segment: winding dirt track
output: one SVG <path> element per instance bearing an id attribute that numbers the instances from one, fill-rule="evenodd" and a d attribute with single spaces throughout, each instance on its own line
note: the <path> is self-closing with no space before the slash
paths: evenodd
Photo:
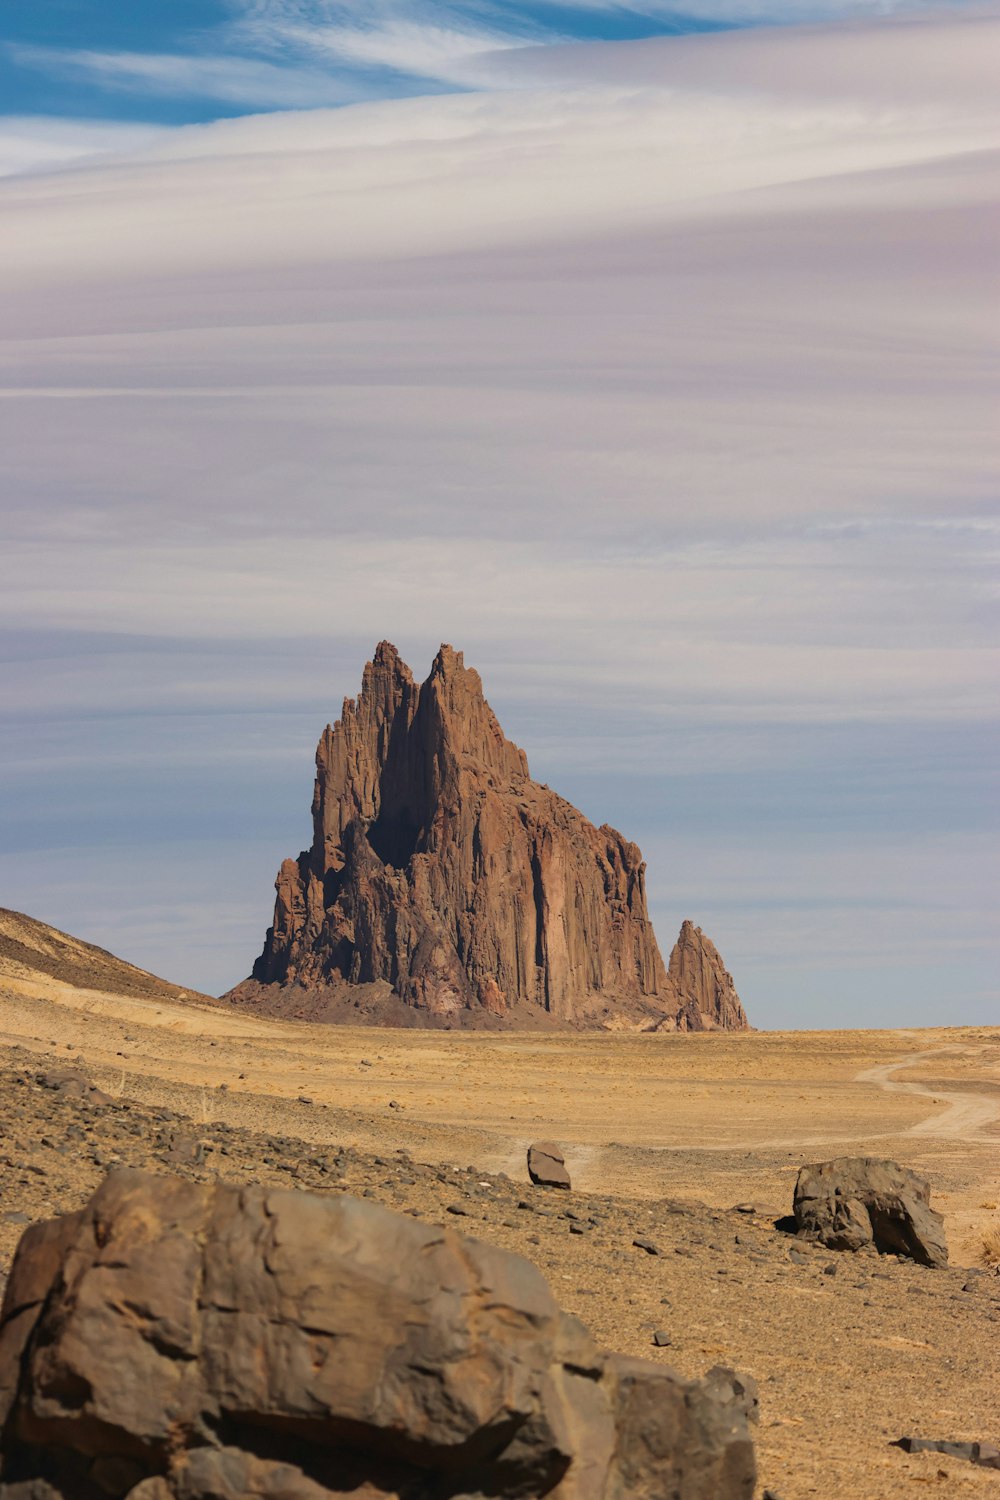
<path id="1" fill-rule="evenodd" d="M 973 1048 L 952 1044 L 863 1070 L 856 1075 L 856 1082 L 874 1084 L 887 1092 L 931 1098 L 935 1104 L 947 1103 L 948 1107 L 943 1114 L 935 1114 L 908 1127 L 904 1133 L 911 1137 L 932 1137 L 974 1143 L 996 1139 L 988 1133 L 988 1128 L 1000 1120 L 1000 1102 L 993 1098 L 979 1094 L 926 1087 L 919 1082 L 893 1080 L 892 1075 L 901 1068 L 912 1068 L 933 1058 L 949 1054 L 980 1055 L 987 1049 Z"/>

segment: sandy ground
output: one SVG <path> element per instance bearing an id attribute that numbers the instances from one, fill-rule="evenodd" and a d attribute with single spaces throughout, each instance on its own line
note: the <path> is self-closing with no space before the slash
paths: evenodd
<path id="1" fill-rule="evenodd" d="M 978 1265 L 983 1234 L 1000 1223 L 1000 1029 L 717 1035 L 502 1035 L 359 1030 L 253 1019 L 188 1001 L 113 995 L 40 977 L 0 977 L 0 1053 L 23 1064 L 81 1059 L 93 1080 L 133 1110 L 175 1109 L 207 1134 L 216 1124 L 246 1132 L 242 1172 L 253 1173 L 258 1148 L 268 1171 L 288 1168 L 261 1139 L 295 1139 L 285 1152 L 355 1151 L 345 1187 L 422 1214 L 442 1214 L 451 1171 L 460 1166 L 471 1217 L 462 1226 L 537 1260 L 562 1301 L 612 1347 L 650 1357 L 650 1329 L 667 1321 L 676 1337 L 664 1357 L 691 1376 L 720 1361 L 751 1370 L 762 1384 L 764 1417 L 757 1438 L 764 1485 L 784 1500 L 835 1493 L 847 1500 L 890 1500 L 929 1485 L 948 1495 L 997 1495 L 1000 1475 L 934 1456 L 903 1456 L 888 1443 L 905 1432 L 996 1441 L 1000 1435 L 1000 1281 L 984 1272 L 936 1271 L 855 1257 L 809 1252 L 807 1265 L 795 1264 L 771 1220 L 788 1211 L 799 1164 L 837 1154 L 889 1155 L 929 1175 L 957 1268 Z M 546 1136 L 562 1143 L 575 1180 L 572 1201 L 589 1232 L 572 1234 L 563 1215 L 518 1213 L 526 1144 Z M 21 1175 L 29 1217 L 58 1210 L 80 1188 L 52 1139 L 49 1176 Z M 385 1168 L 401 1149 L 427 1168 L 429 1188 Z M 652 1259 L 631 1246 L 632 1231 L 660 1236 L 671 1253 Z M 708 1208 L 685 1220 L 665 1207 L 666 1200 L 698 1200 Z M 758 1207 L 752 1218 L 732 1211 L 748 1200 Z"/>

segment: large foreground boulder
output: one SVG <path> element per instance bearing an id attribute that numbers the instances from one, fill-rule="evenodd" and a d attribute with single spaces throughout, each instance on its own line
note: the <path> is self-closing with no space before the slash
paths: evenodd
<path id="1" fill-rule="evenodd" d="M 355 1199 L 194 1182 L 133 1171 L 112 1172 L 82 1211 L 28 1228 L 18 1248 L 0 1318 L 0 1492 L 2 1500 L 47 1493 L 70 1500 L 237 1500 L 245 1495 L 300 1500 L 350 1494 L 356 1500 L 446 1500 L 551 1496 L 555 1500 L 749 1500 L 754 1490 L 754 1457 L 742 1407 L 658 1365 L 609 1355 L 556 1303 L 539 1271 L 517 1256 Z"/>
<path id="2" fill-rule="evenodd" d="M 830 1248 L 855 1251 L 871 1245 L 880 1252 L 901 1254 L 929 1267 L 946 1267 L 948 1256 L 942 1216 L 929 1207 L 930 1186 L 924 1178 L 890 1160 L 845 1157 L 802 1167 L 795 1185 L 793 1208 L 798 1234 Z"/>

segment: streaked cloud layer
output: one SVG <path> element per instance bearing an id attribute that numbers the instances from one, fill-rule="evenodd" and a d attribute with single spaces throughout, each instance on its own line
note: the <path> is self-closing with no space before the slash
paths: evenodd
<path id="1" fill-rule="evenodd" d="M 368 0 L 361 6 L 354 0 L 175 0 L 167 7 L 154 0 L 91 0 L 87 6 L 24 5 L 0 21 L 0 92 L 10 112 L 85 118 L 96 116 L 176 124 L 258 111 L 349 103 L 361 98 L 382 98 L 482 87 L 492 75 L 491 59 L 503 51 L 597 40 L 609 41 L 741 27 L 921 14 L 938 0 L 696 0 L 680 8 L 654 0 Z M 977 13 L 979 0 L 950 0 L 950 14 Z"/>
<path id="2" fill-rule="evenodd" d="M 987 819 L 995 695 L 994 201 L 1000 129 L 988 69 L 1000 21 L 962 16 L 477 52 L 477 91 L 235 120 L 98 142 L 106 156 L 2 182 L 0 406 L 8 502 L 1 565 L 8 789 L 18 808 L 0 897 L 198 986 L 217 989 L 243 976 L 265 923 L 274 864 L 305 840 L 311 747 L 380 635 L 394 639 L 417 670 L 449 638 L 480 668 L 503 724 L 529 751 L 533 771 L 642 843 L 662 941 L 686 914 L 713 933 L 761 1023 L 989 1019 L 997 1009 L 989 912 L 996 832 Z M 203 917 L 222 888 L 227 923 L 213 936 Z"/>

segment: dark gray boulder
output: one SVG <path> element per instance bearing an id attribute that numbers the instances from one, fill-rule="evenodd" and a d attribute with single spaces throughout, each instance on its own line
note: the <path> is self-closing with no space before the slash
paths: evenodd
<path id="1" fill-rule="evenodd" d="M 793 1209 L 798 1235 L 833 1249 L 856 1251 L 872 1245 L 878 1252 L 901 1254 L 929 1267 L 946 1267 L 948 1256 L 942 1217 L 929 1206 L 930 1184 L 911 1170 L 885 1159 L 845 1157 L 800 1168 L 794 1194 Z"/>
<path id="2" fill-rule="evenodd" d="M 946 1456 L 965 1460 L 977 1466 L 1000 1470 L 1000 1449 L 988 1442 L 903 1437 L 895 1441 L 893 1445 L 908 1453 L 925 1452 L 935 1452 Z"/>
<path id="3" fill-rule="evenodd" d="M 350 1494 L 353 1500 L 441 1500 L 447 1496 L 567 1500 L 750 1500 L 755 1485 L 754 1453 L 733 1372 L 713 1372 L 713 1387 L 644 1361 L 622 1359 L 601 1349 L 580 1322 L 560 1310 L 539 1270 L 516 1255 L 357 1199 L 184 1180 L 122 1169 L 109 1175 L 83 1211 L 27 1228 L 18 1247 L 0 1316 L 0 1500 L 125 1500 L 234 1500 L 247 1496 L 308 1500 Z"/>

